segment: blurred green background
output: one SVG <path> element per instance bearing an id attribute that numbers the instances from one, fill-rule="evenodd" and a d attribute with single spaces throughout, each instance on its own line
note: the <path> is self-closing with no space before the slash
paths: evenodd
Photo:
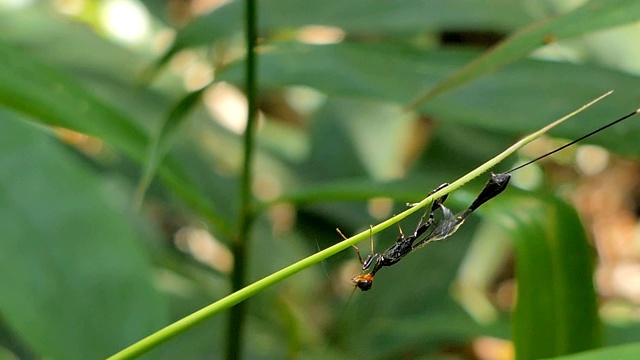
<path id="1" fill-rule="evenodd" d="M 241 162 L 248 100 L 243 96 L 245 59 L 243 1 L 2 0 L 0 8 L 0 359 L 102 359 L 171 323 L 227 295 L 234 264 L 228 245 L 237 235 Z M 335 227 L 349 236 L 406 209 L 405 203 L 419 201 L 440 184 L 457 179 L 522 137 L 612 89 L 614 94 L 552 132 L 555 138 L 573 139 L 639 107 L 640 4 L 636 1 L 432 0 L 388 1 L 382 0 L 324 1 L 258 0 L 258 56 L 259 116 L 252 190 L 259 209 L 249 244 L 248 280 L 252 282 L 341 240 Z M 640 126 L 634 118 L 588 140 L 589 146 L 570 148 L 554 158 L 517 172 L 511 188 L 469 219 L 454 237 L 427 247 L 379 273 L 370 293 L 354 292 L 351 279 L 360 269 L 354 252 L 346 251 L 298 274 L 251 298 L 247 310 L 241 354 L 247 359 L 512 359 L 549 358 L 601 347 L 606 349 L 569 359 L 638 358 L 640 344 L 620 345 L 637 341 L 640 297 L 640 247 L 637 243 Z M 203 323 L 142 356 L 149 359 L 213 359 L 234 356 L 224 352 L 229 329 L 222 314 Z M 483 177 L 451 195 L 447 205 L 456 211 L 466 208 L 487 179 Z M 549 137 L 508 160 L 496 173 L 562 144 Z M 394 226 L 375 236 L 377 252 L 389 247 L 398 235 Z M 413 232 L 418 216 L 402 221 L 405 233 Z M 367 255 L 368 243 L 359 247 Z"/>

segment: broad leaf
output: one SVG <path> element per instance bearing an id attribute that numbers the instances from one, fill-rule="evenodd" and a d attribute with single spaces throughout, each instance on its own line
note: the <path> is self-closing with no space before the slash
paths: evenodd
<path id="1" fill-rule="evenodd" d="M 565 39 L 596 31 L 632 23 L 640 19 L 640 2 L 633 0 L 592 0 L 573 11 L 555 18 L 546 19 L 533 24 L 517 32 L 508 39 L 476 59 L 427 91 L 419 95 L 411 102 L 410 107 L 417 107 L 444 92 L 449 91 L 483 75 L 485 75 L 505 66 L 510 63 L 527 55 L 533 51 L 549 42 Z"/>
<path id="2" fill-rule="evenodd" d="M 148 136 L 124 113 L 101 100 L 64 73 L 39 62 L 5 44 L 0 43 L 0 55 L 4 60 L 4 65 L 0 69 L 0 104 L 30 116 L 35 120 L 47 125 L 66 128 L 100 138 L 137 161 L 144 161 L 149 145 Z M 167 159 L 164 166 L 160 171 L 160 175 L 167 185 L 184 201 L 218 227 L 220 231 L 227 232 L 229 225 L 202 193 L 200 189 L 173 160 Z"/>
<path id="3" fill-rule="evenodd" d="M 637 360 L 640 356 L 640 343 L 634 343 L 632 344 L 622 345 L 584 352 L 572 355 L 552 358 L 555 360 L 608 360 L 612 359 L 619 360 Z"/>
<path id="4" fill-rule="evenodd" d="M 158 328 L 167 321 L 166 305 L 153 285 L 150 265 L 141 248 L 141 243 L 130 221 L 126 199 L 114 197 L 114 185 L 102 181 L 59 144 L 39 129 L 2 112 L 0 116 L 0 226 L 3 230 L 0 242 L 0 272 L 7 275 L 0 282 L 0 310 L 7 322 L 40 357 L 59 359 L 102 358 Z"/>
<path id="5" fill-rule="evenodd" d="M 436 29 L 476 29 L 487 27 L 497 30 L 509 30 L 521 25 L 530 19 L 519 2 L 494 0 L 481 2 L 458 0 L 445 2 L 429 0 L 414 0 L 402 2 L 402 7 L 395 3 L 383 0 L 359 0 L 346 2 L 338 0 L 318 2 L 303 2 L 292 0 L 271 0 L 260 2 L 258 24 L 262 33 L 273 34 L 312 25 L 330 26 L 339 28 L 351 35 L 370 36 L 380 35 L 386 37 L 393 35 L 406 40 L 406 36 Z M 179 31 L 172 47 L 159 61 L 158 66 L 165 64 L 172 55 L 185 48 L 196 47 L 227 39 L 240 33 L 242 24 L 243 1 L 232 1 L 195 20 Z"/>
<path id="6" fill-rule="evenodd" d="M 551 135 L 576 138 L 584 133 L 637 108 L 639 104 L 633 93 L 640 84 L 640 79 L 618 72 L 592 66 L 556 63 L 534 60 L 524 60 L 477 82 L 437 98 L 423 107 L 420 111 L 442 121 L 446 121 L 517 136 L 541 127 L 586 101 L 608 90 L 614 90 L 614 94 L 576 119 L 556 129 Z M 267 49 L 260 59 L 260 80 L 265 87 L 308 86 L 333 96 L 366 98 L 402 104 L 408 101 L 426 84 L 436 84 L 447 74 L 473 58 L 475 52 L 446 50 L 426 51 L 401 45 L 359 44 L 344 44 L 317 46 L 292 43 L 281 43 Z M 588 141 L 608 147 L 611 151 L 628 155 L 640 155 L 634 140 L 640 135 L 640 123 L 631 121 L 608 131 L 608 135 L 596 136 Z M 217 79 L 237 83 L 241 81 L 240 63 L 221 74 Z"/>
<path id="7" fill-rule="evenodd" d="M 602 341 L 601 328 L 598 316 L 597 302 L 593 282 L 593 260 L 594 254 L 575 211 L 567 205 L 558 201 L 544 201 L 529 197 L 516 197 L 492 207 L 490 213 L 515 239 L 517 291 L 517 296 L 512 335 L 518 359 L 532 359 L 569 354 L 594 348 L 600 346 Z"/>

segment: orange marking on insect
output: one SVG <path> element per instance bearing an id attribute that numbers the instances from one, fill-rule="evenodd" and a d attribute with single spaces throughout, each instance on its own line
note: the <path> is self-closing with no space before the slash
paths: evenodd
<path id="1" fill-rule="evenodd" d="M 373 279 L 373 275 L 370 273 L 366 273 L 364 274 L 360 274 L 352 278 L 353 283 L 359 288 L 364 291 L 366 291 L 370 289 L 372 285 Z"/>

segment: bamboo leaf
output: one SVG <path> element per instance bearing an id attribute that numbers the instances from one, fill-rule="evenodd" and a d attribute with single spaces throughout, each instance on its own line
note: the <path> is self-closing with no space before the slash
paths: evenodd
<path id="1" fill-rule="evenodd" d="M 33 120 L 45 125 L 66 128 L 100 138 L 140 163 L 144 160 L 149 141 L 148 136 L 125 114 L 101 100 L 64 73 L 36 61 L 5 44 L 0 43 L 0 56 L 5 61 L 0 69 L 0 104 L 30 116 Z M 228 232 L 229 226 L 227 222 L 200 191 L 198 187 L 173 160 L 168 159 L 160 173 L 164 182 L 189 205 L 210 221 L 223 233 Z M 177 115 L 172 121 L 180 119 Z"/>
<path id="2" fill-rule="evenodd" d="M 565 112 L 568 104 L 576 104 L 609 89 L 616 90 L 616 96 L 592 109 L 578 121 L 569 123 L 556 131 L 555 136 L 575 138 L 583 134 L 586 128 L 594 128 L 605 120 L 638 106 L 633 92 L 640 84 L 640 80 L 622 73 L 593 66 L 557 63 L 534 60 L 523 60 L 497 73 L 437 98 L 423 107 L 421 111 L 443 122 L 465 125 L 516 136 L 534 131 Z M 261 84 L 267 88 L 279 88 L 298 85 L 309 86 L 334 97 L 363 98 L 399 104 L 408 102 L 425 84 L 437 84 L 443 77 L 473 59 L 475 52 L 452 50 L 424 51 L 404 46 L 372 44 L 342 44 L 319 46 L 289 43 L 279 43 L 267 49 L 260 59 Z M 595 137 L 589 141 L 604 146 L 617 153 L 640 156 L 635 140 L 640 134 L 640 122 L 629 122 L 611 131 L 616 135 Z M 241 84 L 241 62 L 231 66 L 218 76 L 218 80 Z"/>
<path id="3" fill-rule="evenodd" d="M 634 0 L 592 0 L 571 12 L 554 18 L 543 20 L 528 26 L 517 32 L 506 40 L 470 63 L 417 97 L 409 103 L 408 108 L 416 108 L 443 93 L 451 90 L 484 75 L 490 73 L 527 55 L 534 50 L 550 41 L 555 41 L 569 38 L 596 31 L 610 28 L 631 23 L 640 19 L 640 3 Z"/>
<path id="4" fill-rule="evenodd" d="M 135 208 L 139 208 L 142 203 L 144 195 L 157 171 L 163 158 L 169 150 L 174 138 L 182 123 L 186 120 L 188 115 L 199 100 L 204 90 L 199 90 L 189 94 L 179 101 L 177 105 L 172 109 L 162 123 L 160 129 L 153 138 L 149 148 L 147 157 L 144 163 L 144 168 L 143 173 L 136 190 L 136 194 L 134 202 Z"/>
<path id="5" fill-rule="evenodd" d="M 2 127 L 0 135 L 0 225 L 3 234 L 0 243 L 0 272 L 5 275 L 0 283 L 0 310 L 7 325 L 24 339 L 40 358 L 65 359 L 102 358 L 163 324 L 168 318 L 166 305 L 153 284 L 151 265 L 144 254 L 126 211 L 126 198 L 115 202 L 114 191 L 53 139 L 38 128 L 29 125 L 5 112 L 0 112 Z"/>
<path id="6" fill-rule="evenodd" d="M 498 202 L 499 206 L 490 207 L 493 220 L 503 226 L 512 236 L 516 253 L 517 298 L 512 327 L 512 335 L 518 359 L 536 359 L 569 354 L 595 348 L 602 344 L 602 333 L 598 315 L 597 300 L 593 283 L 593 252 L 575 210 L 563 202 L 547 198 L 539 199 L 521 196 Z"/>
<path id="7" fill-rule="evenodd" d="M 273 34 L 285 32 L 311 25 L 319 25 L 336 27 L 350 34 L 364 34 L 368 36 L 382 33 L 386 37 L 393 35 L 400 37 L 430 29 L 448 28 L 465 29 L 483 28 L 489 26 L 495 29 L 511 30 L 530 20 L 524 8 L 516 2 L 506 2 L 498 0 L 479 2 L 459 0 L 445 2 L 425 0 L 413 0 L 403 2 L 402 6 L 383 0 L 359 0 L 346 2 L 338 0 L 306 3 L 288 0 L 270 0 L 265 3 L 260 14 L 259 24 L 261 33 Z M 164 65 L 176 53 L 187 48 L 197 47 L 227 39 L 241 31 L 241 1 L 232 1 L 196 19 L 178 31 L 174 44 L 155 65 L 156 69 Z"/>
<path id="8" fill-rule="evenodd" d="M 0 56 L 3 60 L 3 65 L 0 69 L 0 104 L 30 116 L 46 125 L 68 128 L 83 133 L 100 137 L 135 159 L 141 160 L 147 141 L 145 134 L 123 113 L 101 101 L 69 77 L 58 71 L 35 61 L 4 43 L 0 43 Z"/>
<path id="9" fill-rule="evenodd" d="M 601 349 L 583 352 L 571 355 L 552 358 L 555 360 L 607 360 L 611 359 L 622 360 L 634 360 L 640 358 L 640 343 L 629 344 L 609 347 Z"/>

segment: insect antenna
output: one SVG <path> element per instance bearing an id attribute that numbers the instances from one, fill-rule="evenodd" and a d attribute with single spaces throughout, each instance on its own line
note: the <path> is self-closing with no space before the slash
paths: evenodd
<path id="1" fill-rule="evenodd" d="M 570 146 L 591 136 L 612 126 L 633 116 L 640 112 L 640 109 L 636 109 L 636 110 L 620 118 L 586 134 L 552 151 L 542 155 L 536 158 L 518 166 L 506 172 L 507 173 L 511 173 L 524 167 L 528 165 L 560 151 Z"/>
<path id="2" fill-rule="evenodd" d="M 467 217 L 479 207 L 500 194 L 507 188 L 511 177 L 511 173 L 535 162 L 546 157 L 556 153 L 616 124 L 629 118 L 640 112 L 640 108 L 595 130 L 592 131 L 568 143 L 510 170 L 505 172 L 496 174 L 492 173 L 490 179 L 483 188 L 481 192 L 467 209 L 454 217 L 449 217 L 438 222 L 434 230 L 423 238 L 416 242 L 415 248 L 420 248 L 431 242 L 443 239 L 450 236 L 457 231 Z M 446 208 L 443 205 L 443 212 Z"/>

